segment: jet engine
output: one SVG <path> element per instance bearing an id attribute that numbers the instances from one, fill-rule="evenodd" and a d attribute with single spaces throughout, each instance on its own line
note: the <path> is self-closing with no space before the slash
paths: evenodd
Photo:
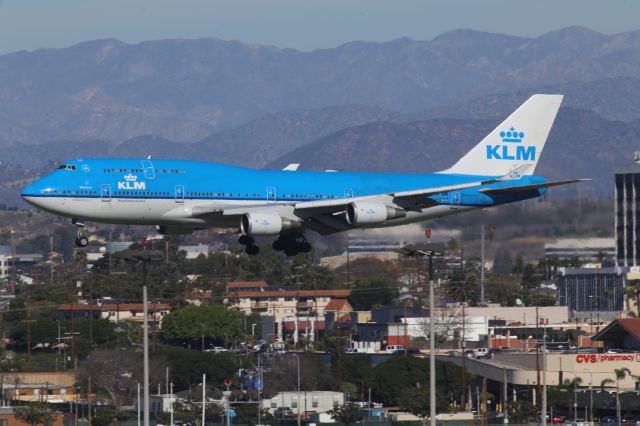
<path id="1" fill-rule="evenodd" d="M 242 216 L 240 227 L 241 231 L 246 235 L 276 235 L 284 231 L 300 228 L 301 222 L 283 218 L 278 214 L 262 213 L 247 213 Z"/>
<path id="2" fill-rule="evenodd" d="M 347 206 L 346 211 L 346 219 L 349 224 L 354 225 L 370 224 L 381 223 L 391 219 L 401 218 L 406 216 L 406 211 L 404 210 L 378 203 L 354 202 Z"/>

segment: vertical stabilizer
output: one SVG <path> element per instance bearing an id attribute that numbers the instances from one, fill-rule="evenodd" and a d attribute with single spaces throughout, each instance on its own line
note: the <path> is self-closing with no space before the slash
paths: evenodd
<path id="1" fill-rule="evenodd" d="M 450 174 L 464 174 L 490 176 L 504 176 L 517 170 L 520 175 L 531 175 L 534 171 L 563 98 L 561 95 L 537 94 L 532 96 L 525 102 L 504 121 L 449 169 L 439 172 Z"/>

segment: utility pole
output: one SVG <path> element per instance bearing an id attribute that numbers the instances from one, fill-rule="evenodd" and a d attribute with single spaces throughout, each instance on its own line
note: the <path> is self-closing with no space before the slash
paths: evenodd
<path id="1" fill-rule="evenodd" d="M 206 425 L 205 421 L 206 419 L 205 414 L 206 416 L 206 374 L 203 374 L 202 385 L 202 415 L 201 413 L 202 419 L 202 426 Z M 229 416 L 228 415 L 228 407 L 226 403 L 225 402 L 224 408 L 225 406 L 225 415 Z"/>
<path id="2" fill-rule="evenodd" d="M 146 273 L 146 262 L 143 262 L 144 272 L 143 299 L 143 318 L 144 322 L 143 327 L 143 363 L 144 397 L 144 426 L 150 426 L 150 419 L 149 380 L 149 358 L 148 335 L 148 301 L 147 296 Z"/>
<path id="3" fill-rule="evenodd" d="M 92 380 L 90 375 L 88 378 L 88 389 L 87 396 L 88 414 L 87 412 L 88 420 L 88 426 L 92 426 L 92 407 L 91 400 L 92 384 Z"/>
<path id="4" fill-rule="evenodd" d="M 481 226 L 481 266 L 480 289 L 480 305 L 485 307 L 485 247 L 485 227 L 484 222 Z"/>
<path id="5" fill-rule="evenodd" d="M 547 426 L 547 383 L 546 379 L 547 373 L 547 362 L 546 339 L 546 326 L 543 329 L 543 380 L 542 403 L 542 426 Z M 592 395 L 592 392 L 589 393 Z"/>
<path id="6" fill-rule="evenodd" d="M 429 329 L 430 337 L 430 415 L 430 426 L 436 426 L 436 400 L 435 396 L 436 392 L 435 379 L 436 374 L 435 365 L 435 326 L 434 322 L 435 318 L 434 311 L 435 307 L 434 298 L 433 257 L 434 253 L 432 250 L 428 255 L 429 290 L 429 299 L 430 331 Z"/>
<path id="7" fill-rule="evenodd" d="M 32 371 L 32 359 L 31 346 L 32 348 L 31 339 L 31 312 L 30 295 L 27 295 L 26 299 L 27 317 L 27 337 L 28 355 L 28 359 L 29 371 Z M 73 316 L 73 310 L 72 313 Z"/>

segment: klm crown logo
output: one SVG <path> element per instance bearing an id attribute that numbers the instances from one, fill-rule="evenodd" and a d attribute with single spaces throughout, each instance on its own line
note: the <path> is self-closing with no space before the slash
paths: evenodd
<path id="1" fill-rule="evenodd" d="M 126 181 L 133 182 L 137 181 L 137 176 L 130 173 L 126 175 L 124 175 L 124 178 Z"/>
<path id="2" fill-rule="evenodd" d="M 503 144 L 486 144 L 486 159 L 491 160 L 505 160 L 528 161 L 536 161 L 536 147 L 532 146 L 518 145 L 514 146 L 513 143 L 522 144 L 526 133 L 516 130 L 513 126 L 506 131 L 501 131 L 499 135 Z"/>
<path id="3" fill-rule="evenodd" d="M 501 131 L 500 134 L 500 138 L 501 136 L 503 142 L 512 143 L 521 143 L 525 135 L 524 132 L 520 132 L 516 131 L 514 127 L 512 127 L 507 131 Z"/>

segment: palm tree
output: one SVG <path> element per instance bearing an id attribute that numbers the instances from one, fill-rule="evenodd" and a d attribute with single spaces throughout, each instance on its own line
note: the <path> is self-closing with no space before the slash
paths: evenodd
<path id="1" fill-rule="evenodd" d="M 640 280 L 631 280 L 628 284 L 624 291 L 624 292 L 628 299 L 635 298 L 636 304 L 636 311 L 635 316 L 640 318 Z"/>
<path id="2" fill-rule="evenodd" d="M 579 377 L 574 377 L 572 380 L 567 379 L 563 382 L 562 387 L 563 388 L 572 395 L 571 399 L 573 407 L 577 407 L 577 389 L 582 383 L 582 379 Z M 575 408 L 574 410 L 574 416 L 575 414 Z"/>
<path id="3" fill-rule="evenodd" d="M 614 372 L 616 377 L 615 381 L 616 385 L 616 414 L 618 426 L 622 425 L 621 424 L 621 410 L 620 399 L 619 395 L 620 389 L 619 384 L 621 380 L 624 380 L 627 375 L 631 376 L 631 371 L 627 368 L 622 368 L 620 369 L 615 369 Z M 604 388 L 607 384 L 614 383 L 614 380 L 608 378 L 601 381 L 601 389 L 604 390 Z"/>
<path id="4" fill-rule="evenodd" d="M 453 301 L 467 303 L 471 305 L 475 304 L 477 296 L 477 290 L 478 284 L 475 272 L 469 271 L 456 271 L 448 285 L 447 294 Z"/>

